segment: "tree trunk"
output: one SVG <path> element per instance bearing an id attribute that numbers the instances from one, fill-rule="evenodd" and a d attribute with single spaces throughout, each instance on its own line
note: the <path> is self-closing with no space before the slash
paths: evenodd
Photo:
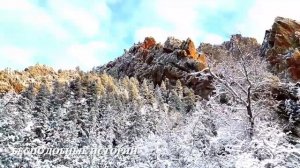
<path id="1" fill-rule="evenodd" d="M 252 113 L 251 106 L 248 105 L 247 108 L 247 112 L 249 119 L 250 126 L 249 131 L 249 136 L 251 140 L 253 136 L 254 126 L 253 116 Z"/>
<path id="2" fill-rule="evenodd" d="M 252 139 L 254 130 L 254 124 L 252 111 L 251 106 L 251 83 L 250 86 L 248 88 L 247 100 L 247 104 L 246 109 L 247 107 L 247 112 L 249 119 L 250 126 L 249 131 L 249 135 L 250 139 Z"/>

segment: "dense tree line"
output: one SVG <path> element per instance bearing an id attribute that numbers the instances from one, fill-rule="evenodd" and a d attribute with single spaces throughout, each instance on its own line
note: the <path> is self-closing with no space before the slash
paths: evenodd
<path id="1" fill-rule="evenodd" d="M 11 143 L 10 139 L 1 139 L 3 147 L 13 146 L 18 147 L 34 146 L 32 141 L 37 141 L 37 146 L 58 147 L 71 147 L 84 148 L 92 145 L 103 147 L 116 147 L 131 146 L 139 139 L 152 134 L 157 134 L 166 128 L 166 123 L 170 129 L 179 123 L 179 119 L 174 119 L 165 123 L 165 121 L 171 113 L 177 113 L 181 115 L 188 115 L 185 113 L 192 113 L 195 109 L 195 96 L 192 90 L 182 87 L 178 80 L 175 90 L 166 88 L 165 82 L 160 86 L 154 86 L 150 81 L 144 80 L 141 84 L 134 78 L 115 79 L 105 74 L 100 76 L 100 81 L 77 78 L 67 83 L 53 82 L 53 87 L 49 88 L 43 83 L 36 91 L 34 84 L 30 84 L 20 95 L 13 93 L 6 94 L 1 100 L 6 101 L 4 107 L 1 108 L 2 120 L 10 119 L 1 125 L 1 132 L 5 132 L 11 134 L 18 139 L 17 144 Z M 32 163 L 33 158 L 20 156 L 12 156 L 7 153 L 3 155 L 2 163 L 14 163 L 20 166 Z M 68 164 L 62 159 L 53 165 Z M 87 161 L 81 164 L 86 165 L 97 164 Z M 42 158 L 34 158 L 37 159 L 51 159 L 49 155 Z M 18 129 L 11 127 L 18 124 Z"/>
<path id="2" fill-rule="evenodd" d="M 96 157 L 92 155 L 77 156 L 29 155 L 17 155 L 8 151 L 0 152 L 0 165 L 7 167 L 118 167 L 274 167 L 296 167 L 300 164 L 298 141 L 291 142 L 290 136 L 284 131 L 273 108 L 279 103 L 269 97 L 270 86 L 278 83 L 263 67 L 256 66 L 260 60 L 250 55 L 245 64 L 249 73 L 249 79 L 254 84 L 251 88 L 251 108 L 253 115 L 251 119 L 254 124 L 250 126 L 246 107 L 242 101 L 247 94 L 243 88 L 248 84 L 242 71 L 237 68 L 239 61 L 236 57 L 227 58 L 211 68 L 212 73 L 227 83 L 215 81 L 216 91 L 208 100 L 204 100 L 194 94 L 193 90 L 183 86 L 179 80 L 175 86 L 170 85 L 168 80 L 163 81 L 160 86 L 155 86 L 151 81 L 145 80 L 141 82 L 134 78 L 115 79 L 106 74 L 101 74 L 95 79 L 84 73 L 66 84 L 55 80 L 50 88 L 45 84 L 37 86 L 32 82 L 21 94 L 7 93 L 0 98 L 0 148 L 5 149 L 31 147 L 66 148 L 118 148 L 135 147 L 139 152 L 135 155 L 131 155 Z M 228 91 L 228 87 L 235 92 Z M 253 132 L 249 138 L 249 131 Z"/>

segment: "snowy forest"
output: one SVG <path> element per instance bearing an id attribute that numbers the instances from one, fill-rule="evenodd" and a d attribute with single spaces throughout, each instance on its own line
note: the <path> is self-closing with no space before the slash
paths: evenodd
<path id="1" fill-rule="evenodd" d="M 274 89 L 280 90 L 283 85 L 293 88 L 294 84 L 279 79 L 267 70 L 267 63 L 254 53 L 242 51 L 238 48 L 231 52 L 230 56 L 222 57 L 219 61 L 209 60 L 209 67 L 201 71 L 190 74 L 201 77 L 208 75 L 214 77 L 215 91 L 207 98 L 196 95 L 192 89 L 183 85 L 181 81 L 177 80 L 175 85 L 171 85 L 168 79 L 163 80 L 160 85 L 154 85 L 152 81 L 145 79 L 141 82 L 133 77 L 115 78 L 105 73 L 99 73 L 95 70 L 88 72 L 80 72 L 80 76 L 65 83 L 54 81 L 50 87 L 43 83 L 37 88 L 33 82 L 20 93 L 10 92 L 1 95 L 0 104 L 0 167 L 127 167 L 205 167 L 209 168 L 224 167 L 263 167 L 267 168 L 278 167 L 300 167 L 300 143 L 294 131 L 299 120 L 299 114 L 297 110 L 297 100 L 281 100 L 274 95 Z M 16 154 L 10 151 L 13 148 L 27 148 L 129 148 L 133 147 L 137 149 L 136 154 L 94 156 L 90 155 L 71 156 L 67 155 L 49 155 Z M 298 92 L 294 89 L 294 95 L 298 97 Z M 283 112 L 286 116 L 282 118 Z"/>

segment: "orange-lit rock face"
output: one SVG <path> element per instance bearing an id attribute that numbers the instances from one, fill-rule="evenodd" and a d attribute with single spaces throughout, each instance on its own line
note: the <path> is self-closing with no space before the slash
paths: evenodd
<path id="1" fill-rule="evenodd" d="M 143 61 L 146 61 L 147 58 L 150 50 L 151 49 L 156 45 L 156 41 L 155 40 L 153 37 L 147 37 L 143 40 L 145 41 L 139 46 L 138 50 L 141 54 L 140 55 Z"/>
<path id="2" fill-rule="evenodd" d="M 207 67 L 207 63 L 206 56 L 205 54 L 198 54 L 198 53 L 192 40 L 188 39 L 187 42 L 187 44 L 186 51 L 189 57 L 193 59 L 198 61 L 199 63 L 199 67 L 200 65 L 199 69 L 201 69 L 201 70 Z"/>
<path id="3" fill-rule="evenodd" d="M 146 37 L 141 47 L 145 49 L 150 49 L 154 47 L 156 43 L 155 39 L 152 37 Z"/>
<path id="4" fill-rule="evenodd" d="M 186 52 L 188 57 L 189 57 L 195 60 L 199 63 L 199 70 L 202 70 L 207 67 L 207 63 L 206 56 L 205 54 L 198 54 L 198 53 L 195 47 L 194 42 L 190 39 L 188 38 L 185 42 L 184 44 L 183 42 L 183 48 Z"/>
<path id="5" fill-rule="evenodd" d="M 296 41 L 295 36 L 295 32 L 300 30 L 300 24 L 294 20 L 279 17 L 275 19 L 275 22 L 272 27 L 272 32 L 275 31 L 273 34 L 274 40 L 274 47 L 285 48 L 293 47 Z"/>
<path id="6" fill-rule="evenodd" d="M 183 45 L 184 45 L 183 47 L 184 51 L 185 49 L 189 57 L 190 56 L 192 58 L 197 59 L 198 55 L 198 54 L 195 47 L 194 42 L 190 39 L 188 38 Z"/>
<path id="7" fill-rule="evenodd" d="M 207 67 L 207 63 L 206 56 L 205 54 L 198 54 L 198 55 L 197 59 L 200 64 L 200 65 L 199 69 L 203 69 Z"/>
<path id="8" fill-rule="evenodd" d="M 287 59 L 288 67 L 289 67 L 289 71 L 293 80 L 299 80 L 300 78 L 300 53 L 298 49 L 296 49 L 291 58 Z"/>
<path id="9" fill-rule="evenodd" d="M 282 72 L 288 70 L 292 79 L 296 81 L 300 80 L 300 55 L 298 50 L 295 50 L 300 47 L 300 23 L 294 20 L 289 19 L 280 17 L 277 17 L 273 25 L 271 30 L 267 31 L 265 37 L 264 41 L 262 45 L 261 55 L 266 57 L 270 63 L 274 72 Z"/>
<path id="10" fill-rule="evenodd" d="M 182 47 L 182 48 L 186 53 L 186 54 L 188 57 L 198 61 L 199 63 L 199 67 L 200 65 L 199 69 L 201 70 L 207 67 L 207 63 L 205 54 L 198 54 L 197 50 L 196 49 L 193 41 L 189 38 L 187 40 L 183 42 Z"/>
<path id="11" fill-rule="evenodd" d="M 206 56 L 203 54 L 198 54 L 193 41 L 189 38 L 187 40 L 183 41 L 177 39 L 173 37 L 168 37 L 168 38 L 164 44 L 163 50 L 169 53 L 173 52 L 176 50 L 178 50 L 179 56 L 183 57 L 187 57 L 195 60 L 199 62 L 199 69 L 201 70 L 207 67 L 207 65 Z M 146 37 L 144 41 L 140 46 L 138 50 L 139 50 L 141 57 L 144 62 L 150 59 L 148 59 L 150 51 L 153 48 L 157 45 L 155 39 L 152 37 Z"/>

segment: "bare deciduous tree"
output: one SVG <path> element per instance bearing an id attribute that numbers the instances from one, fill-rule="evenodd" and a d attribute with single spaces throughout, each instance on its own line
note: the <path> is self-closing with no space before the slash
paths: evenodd
<path id="1" fill-rule="evenodd" d="M 222 85 L 224 89 L 225 89 L 232 94 L 235 101 L 241 104 L 245 107 L 249 123 L 249 136 L 251 140 L 254 133 L 254 120 L 253 103 L 254 91 L 260 87 L 265 83 L 265 78 L 269 75 L 263 65 L 265 65 L 256 52 L 242 49 L 240 47 L 238 44 L 234 44 L 233 46 L 232 52 L 225 56 L 221 62 L 213 66 L 209 65 L 208 69 L 207 69 L 211 76 L 215 78 L 216 82 Z"/>

